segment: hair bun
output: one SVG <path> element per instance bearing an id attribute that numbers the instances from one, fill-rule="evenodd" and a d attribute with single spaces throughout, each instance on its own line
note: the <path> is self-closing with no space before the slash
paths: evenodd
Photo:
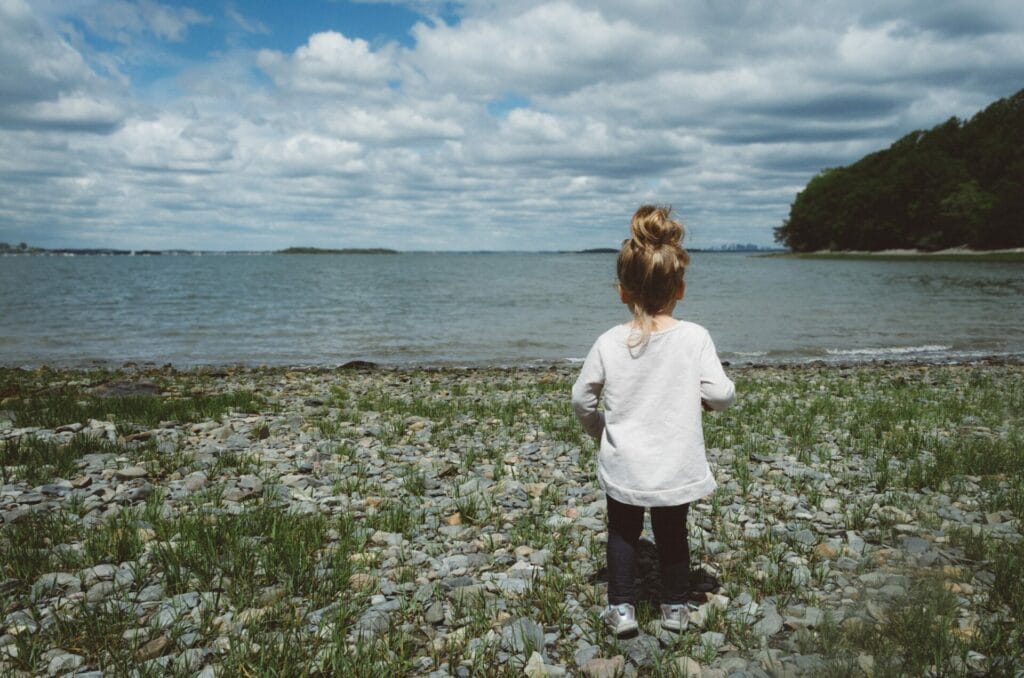
<path id="1" fill-rule="evenodd" d="M 635 246 L 643 248 L 659 248 L 664 246 L 679 247 L 683 234 L 683 227 L 679 222 L 671 218 L 671 208 L 651 205 L 644 205 L 639 208 L 633 216 L 631 224 L 631 239 Z"/>

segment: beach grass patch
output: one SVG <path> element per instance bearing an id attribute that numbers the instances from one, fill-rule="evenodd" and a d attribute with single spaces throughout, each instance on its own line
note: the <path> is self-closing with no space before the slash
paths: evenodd
<path id="1" fill-rule="evenodd" d="M 124 446 L 96 436 L 77 434 L 64 443 L 56 438 L 46 438 L 30 435 L 10 439 L 0 443 L 0 476 L 5 484 L 16 480 L 31 486 L 43 484 L 57 478 L 68 479 L 74 474 L 82 457 L 87 454 L 105 454 L 120 455 L 129 453 L 129 449 Z"/>
<path id="2" fill-rule="evenodd" d="M 75 423 L 87 423 L 92 419 L 116 422 L 122 432 L 128 432 L 135 426 L 151 428 L 167 421 L 182 423 L 218 419 L 229 411 L 258 412 L 263 402 L 251 391 L 238 391 L 222 394 L 175 397 L 165 397 L 154 395 L 136 395 L 101 397 L 89 394 L 76 389 L 65 388 L 51 394 L 15 400 L 5 406 L 13 415 L 17 426 L 52 428 Z"/>
<path id="3" fill-rule="evenodd" d="M 887 607 L 884 621 L 872 623 L 865 620 L 840 626 L 826 620 L 815 637 L 804 636 L 805 649 L 816 649 L 827 659 L 826 675 L 851 675 L 857 671 L 857 658 L 862 655 L 873 656 L 873 676 L 935 675 L 957 675 L 966 673 L 968 645 L 957 633 L 958 605 L 956 597 L 942 586 L 942 582 L 932 576 L 914 579 L 908 592 Z"/>
<path id="4" fill-rule="evenodd" d="M 4 595 L 18 596 L 26 594 L 38 577 L 46 573 L 75 569 L 84 562 L 78 551 L 54 548 L 60 545 L 74 541 L 81 529 L 79 519 L 74 515 L 61 510 L 32 512 L 13 522 L 4 524 L 0 530 L 0 573 L 5 584 Z"/>

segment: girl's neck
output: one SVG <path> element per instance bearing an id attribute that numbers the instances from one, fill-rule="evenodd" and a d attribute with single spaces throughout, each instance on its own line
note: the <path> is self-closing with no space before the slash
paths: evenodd
<path id="1" fill-rule="evenodd" d="M 651 317 L 651 331 L 658 332 L 669 329 L 680 322 L 669 313 L 660 313 Z M 639 323 L 635 319 L 629 323 L 631 328 L 640 329 Z"/>
<path id="2" fill-rule="evenodd" d="M 652 317 L 652 331 L 656 332 L 665 330 L 676 325 L 679 321 L 672 316 L 671 313 L 662 313 Z"/>

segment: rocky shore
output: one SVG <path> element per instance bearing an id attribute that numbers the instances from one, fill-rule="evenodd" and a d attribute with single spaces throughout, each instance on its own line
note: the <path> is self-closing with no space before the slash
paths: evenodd
<path id="1" fill-rule="evenodd" d="M 1024 554 L 1024 365 L 1003 364 L 802 366 L 729 369 L 739 388 L 735 409 L 705 417 L 705 432 L 719 491 L 694 506 L 689 520 L 696 581 L 711 574 L 722 583 L 717 592 L 694 594 L 698 608 L 680 635 L 660 630 L 653 609 L 659 584 L 653 543 L 645 542 L 639 569 L 641 634 L 615 640 L 603 630 L 597 616 L 604 604 L 605 504 L 594 473 L 595 445 L 580 431 L 568 405 L 572 368 L 443 370 L 222 368 L 185 371 L 132 367 L 114 371 L 0 370 L 0 675 L 366 675 L 689 676 L 902 675 L 1014 675 L 1023 672 Z"/>

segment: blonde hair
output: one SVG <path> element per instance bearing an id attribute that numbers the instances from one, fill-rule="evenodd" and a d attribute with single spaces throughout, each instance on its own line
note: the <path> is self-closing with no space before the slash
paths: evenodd
<path id="1" fill-rule="evenodd" d="M 672 218 L 671 207 L 644 205 L 636 210 L 631 221 L 631 237 L 624 240 L 617 261 L 618 286 L 633 316 L 639 332 L 632 334 L 628 345 L 633 348 L 647 344 L 654 326 L 654 317 L 674 301 L 678 286 L 684 279 L 685 269 L 689 262 L 689 255 L 680 244 L 684 234 L 683 224 Z"/>

